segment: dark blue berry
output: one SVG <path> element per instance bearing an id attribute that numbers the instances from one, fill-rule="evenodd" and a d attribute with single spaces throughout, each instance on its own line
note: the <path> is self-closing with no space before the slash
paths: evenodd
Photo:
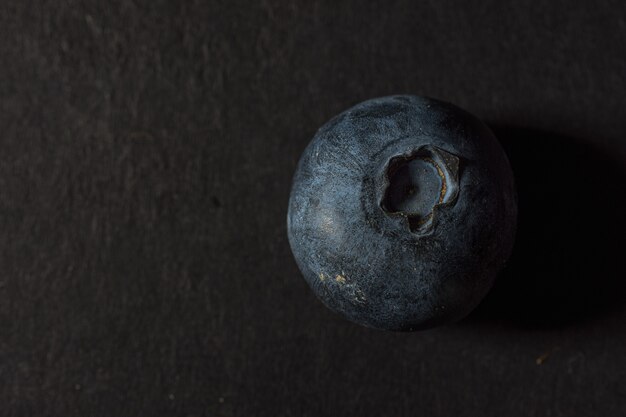
<path id="1" fill-rule="evenodd" d="M 327 306 L 355 322 L 374 328 L 394 330 L 417 330 L 455 321 L 467 315 L 486 294 L 512 250 L 517 212 L 513 178 L 507 158 L 491 131 L 479 120 L 456 106 L 432 99 L 412 96 L 393 96 L 366 101 L 338 115 L 320 129 L 302 155 L 295 174 L 289 203 L 288 222 L 289 241 L 298 266 L 312 289 Z"/>

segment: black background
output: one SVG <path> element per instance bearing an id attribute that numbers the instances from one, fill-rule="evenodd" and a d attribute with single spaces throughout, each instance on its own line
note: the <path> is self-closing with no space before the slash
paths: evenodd
<path id="1" fill-rule="evenodd" d="M 230 1 L 3 1 L 0 8 L 0 410 L 2 416 L 137 416 L 141 415 L 212 416 L 621 416 L 626 415 L 626 326 L 624 256 L 626 128 L 626 3 L 622 1 L 350 1 L 252 2 Z M 492 125 L 513 163 L 520 197 L 519 236 L 511 263 L 479 310 L 458 324 L 421 333 L 393 334 L 358 327 L 327 311 L 308 289 L 291 256 L 286 237 L 286 209 L 291 179 L 298 157 L 318 127 L 335 114 L 364 99 L 398 93 L 426 95 L 454 102 Z"/>

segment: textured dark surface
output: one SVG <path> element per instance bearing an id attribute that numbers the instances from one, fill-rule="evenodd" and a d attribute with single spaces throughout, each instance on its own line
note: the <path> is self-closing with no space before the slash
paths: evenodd
<path id="1" fill-rule="evenodd" d="M 249 416 L 425 415 L 442 416 L 623 416 L 626 412 L 626 325 L 624 267 L 624 174 L 626 117 L 626 5 L 623 1 L 339 2 L 185 2 L 6 1 L 0 5 L 0 384 L 0 416 L 87 416 L 112 415 Z M 480 310 L 459 324 L 422 333 L 391 334 L 359 328 L 324 309 L 301 278 L 287 244 L 285 220 L 290 183 L 298 157 L 318 127 L 339 111 L 368 98 L 398 93 L 428 95 L 456 103 L 491 124 L 508 151 L 516 175 L 520 200 L 519 238 L 511 263 Z"/>
<path id="2" fill-rule="evenodd" d="M 489 128 L 473 116 L 449 103 L 418 96 L 396 95 L 364 101 L 334 117 L 320 129 L 302 154 L 293 180 L 287 217 L 289 243 L 296 261 L 308 284 L 325 305 L 354 322 L 377 329 L 398 330 L 419 330 L 457 321 L 469 314 L 486 295 L 511 254 L 517 221 L 517 200 L 511 167 L 505 153 Z M 426 209 L 414 210 L 409 203 L 401 210 L 389 209 L 389 191 L 392 187 L 407 200 L 424 200 Z M 421 158 L 432 161 L 431 173 L 422 166 L 402 171 L 398 166 Z M 420 184 L 412 182 L 410 171 L 422 179 Z M 427 202 L 435 196 L 427 190 L 435 187 L 437 200 Z"/>

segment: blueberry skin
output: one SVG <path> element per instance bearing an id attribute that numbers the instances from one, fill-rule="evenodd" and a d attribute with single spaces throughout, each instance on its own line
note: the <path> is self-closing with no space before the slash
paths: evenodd
<path id="1" fill-rule="evenodd" d="M 352 321 L 372 328 L 403 331 L 424 329 L 458 320 L 467 315 L 487 293 L 512 250 L 516 226 L 517 206 L 513 177 L 507 157 L 489 128 L 475 117 L 454 105 L 429 98 L 403 95 L 378 98 L 363 102 L 334 117 L 319 130 L 302 155 L 293 179 L 287 218 L 289 242 L 296 261 L 306 281 L 325 305 Z"/>

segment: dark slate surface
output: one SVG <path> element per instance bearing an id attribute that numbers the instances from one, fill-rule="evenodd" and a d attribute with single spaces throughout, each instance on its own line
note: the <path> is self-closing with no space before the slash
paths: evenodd
<path id="1" fill-rule="evenodd" d="M 625 2 L 432 1 L 339 2 L 133 1 L 62 1 L 30 2 L 10 0 L 0 4 L 0 380 L 0 415 L 5 416 L 255 416 L 421 415 L 434 416 L 622 416 L 626 414 L 626 311 L 624 271 L 626 39 Z M 364 99 L 396 93 L 423 94 L 454 102 L 491 123 L 510 155 L 520 191 L 520 235 L 511 264 L 479 311 L 457 325 L 414 334 L 392 334 L 356 327 L 321 307 L 301 277 L 288 249 L 285 220 L 289 187 L 297 159 L 316 129 L 334 114 Z"/>

